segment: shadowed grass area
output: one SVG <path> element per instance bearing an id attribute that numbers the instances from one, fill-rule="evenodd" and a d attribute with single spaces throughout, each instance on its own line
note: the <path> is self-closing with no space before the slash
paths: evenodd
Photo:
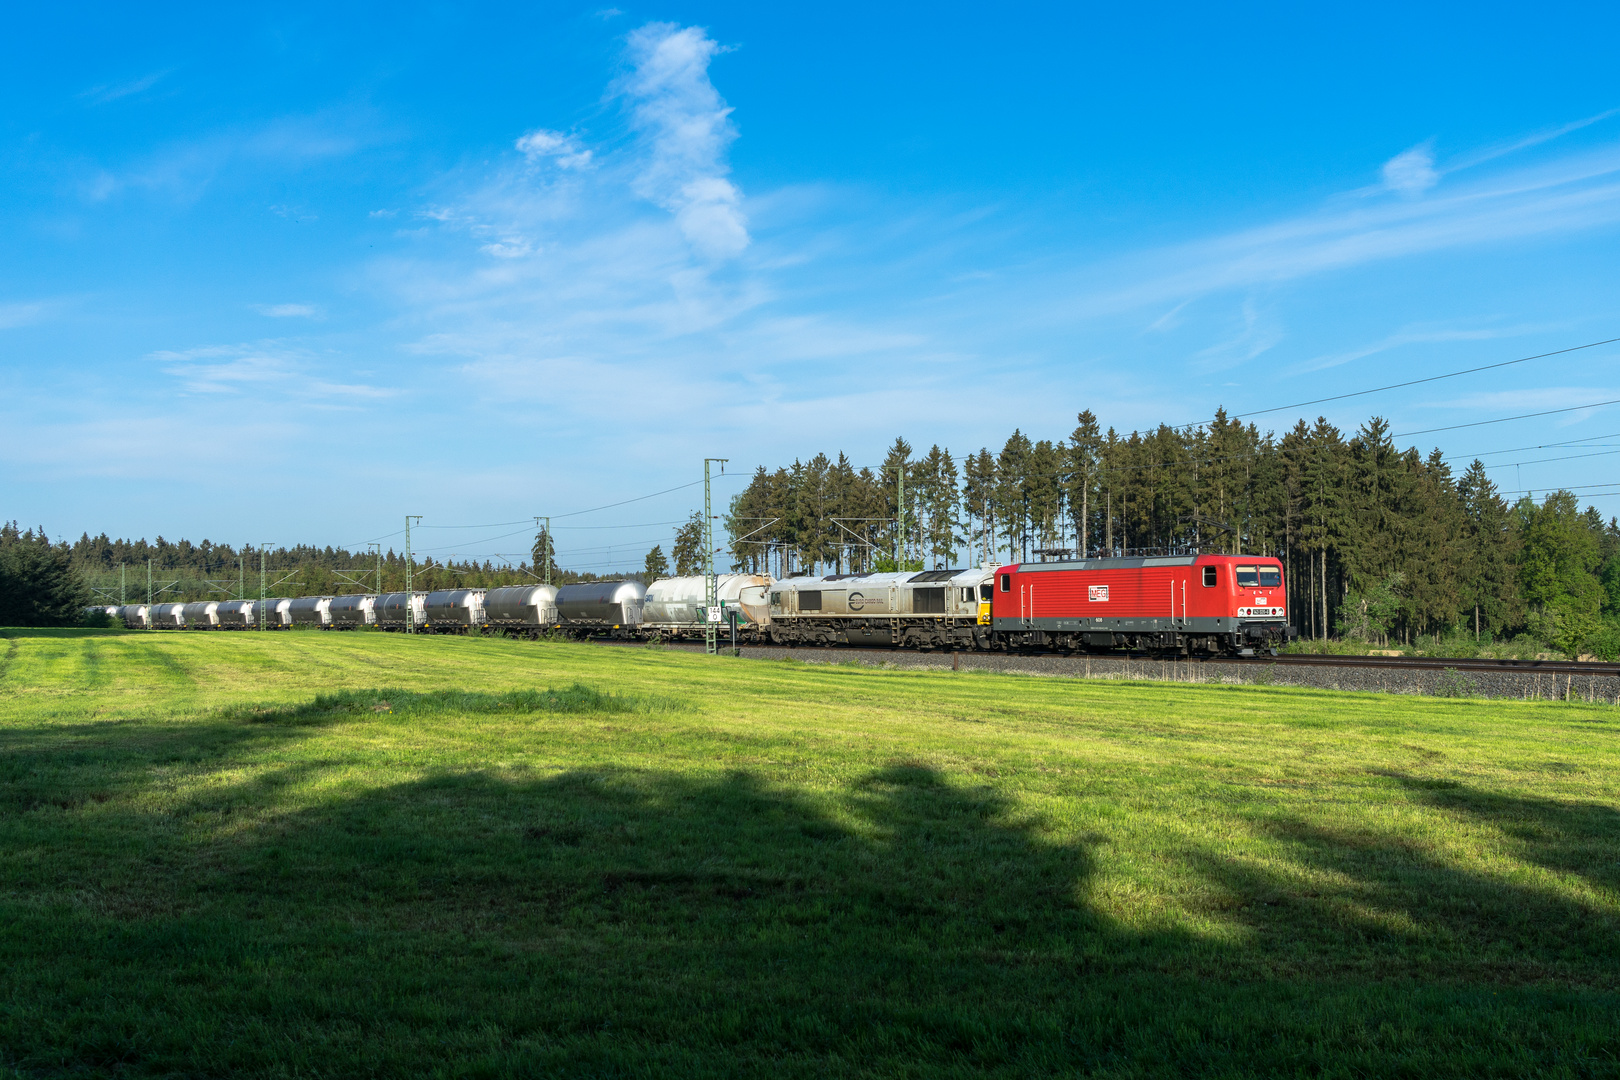
<path id="1" fill-rule="evenodd" d="M 1097 682 L 755 662 L 567 644 L 335 634 L 133 634 L 107 637 L 19 636 L 0 696 L 0 1075 L 216 1075 L 985 1076 L 1073 1075 L 1586 1076 L 1616 1072 L 1620 970 L 1616 710 L 1599 706 L 1401 698 L 1252 687 Z"/>
<path id="2" fill-rule="evenodd" d="M 653 698 L 604 692 L 577 682 L 562 690 L 513 689 L 498 693 L 459 690 L 413 691 L 398 689 L 351 690 L 316 695 L 312 701 L 288 706 L 231 706 L 224 711 L 226 716 L 271 723 L 314 723 L 366 713 L 418 718 L 449 715 L 468 716 L 487 714 L 514 715 L 537 713 L 647 713 L 675 711 L 679 704 L 666 697 Z"/>

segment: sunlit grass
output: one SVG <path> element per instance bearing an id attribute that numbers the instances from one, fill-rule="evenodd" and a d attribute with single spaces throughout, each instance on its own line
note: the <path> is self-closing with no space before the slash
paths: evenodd
<path id="1" fill-rule="evenodd" d="M 674 650 L 340 633 L 12 633 L 0 651 L 0 1064 L 28 1075 L 668 1075 L 1021 1075 L 1040 1074 L 1585 1075 L 1614 1070 L 1620 983 L 1620 837 L 1614 707 L 1353 695 L 1279 688 L 1042 679 L 705 658 Z"/>

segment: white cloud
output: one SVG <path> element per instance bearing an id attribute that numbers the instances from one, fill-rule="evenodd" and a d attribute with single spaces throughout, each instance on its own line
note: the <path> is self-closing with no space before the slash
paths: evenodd
<path id="1" fill-rule="evenodd" d="M 160 192 L 187 201 L 199 198 L 220 172 L 233 168 L 262 168 L 267 165 L 294 170 L 314 161 L 350 155 L 376 138 L 370 115 L 362 110 L 332 110 L 311 116 L 288 116 L 251 128 L 224 129 L 200 138 L 177 141 L 117 168 L 98 168 L 80 182 L 80 189 L 87 201 L 98 202 L 128 191 Z M 288 207 L 271 207 L 274 212 L 287 213 Z"/>
<path id="2" fill-rule="evenodd" d="M 311 318 L 319 317 L 320 311 L 314 305 L 291 303 L 271 305 L 260 305 L 256 308 L 261 314 L 269 317 L 282 318 L 296 317 Z"/>
<path id="3" fill-rule="evenodd" d="M 1247 298 L 1241 306 L 1238 327 L 1225 339 L 1194 354 L 1195 367 L 1203 371 L 1218 371 L 1235 367 L 1254 359 L 1272 348 L 1283 339 L 1284 333 L 1273 317 L 1263 312 L 1253 298 Z"/>
<path id="4" fill-rule="evenodd" d="M 337 383 L 308 373 L 322 359 L 321 368 L 331 370 L 330 358 L 320 358 L 304 350 L 269 341 L 260 345 L 208 346 L 178 351 L 165 350 L 151 354 L 148 358 L 162 365 L 163 372 L 178 379 L 186 393 L 214 395 L 252 395 L 258 404 L 270 399 L 290 399 L 308 405 L 374 400 L 393 396 L 394 390 L 358 383 Z"/>
<path id="5" fill-rule="evenodd" d="M 521 237 L 511 237 L 502 240 L 489 243 L 481 246 L 480 251 L 498 258 L 509 259 L 521 258 L 531 253 L 533 249 L 528 241 Z"/>
<path id="6" fill-rule="evenodd" d="M 1545 331 L 1552 328 L 1543 326 L 1516 326 L 1512 327 L 1461 329 L 1404 329 L 1364 346 L 1331 354 L 1314 357 L 1294 366 L 1291 370 L 1295 373 L 1311 373 L 1326 370 L 1409 345 L 1484 341 Z"/>
<path id="7" fill-rule="evenodd" d="M 1434 168 L 1433 144 L 1430 140 L 1406 150 L 1387 161 L 1382 168 L 1382 177 L 1385 187 L 1404 196 L 1415 198 L 1439 182 L 1440 175 Z"/>
<path id="8" fill-rule="evenodd" d="M 1609 109 L 1596 114 L 1560 125 L 1499 145 L 1488 147 L 1446 164 L 1442 172 L 1449 173 L 1472 167 L 1494 159 L 1542 144 L 1608 119 L 1620 113 L 1620 109 Z"/>
<path id="9" fill-rule="evenodd" d="M 0 303 L 0 329 L 13 329 L 37 323 L 47 317 L 49 305 L 42 302 L 27 302 L 23 303 Z"/>
<path id="10" fill-rule="evenodd" d="M 738 134 L 730 118 L 731 111 L 707 75 L 710 62 L 723 49 L 698 28 L 653 22 L 629 34 L 628 47 L 633 67 L 618 88 L 631 107 L 632 125 L 648 140 L 636 190 L 645 198 L 674 213 L 682 233 L 703 255 L 724 257 L 739 254 L 750 240 L 741 206 L 741 193 L 728 179 L 727 150 Z"/>
<path id="11" fill-rule="evenodd" d="M 111 86 L 101 85 L 87 89 L 79 94 L 79 98 L 89 100 L 90 104 L 98 105 L 105 104 L 126 97 L 138 94 L 150 88 L 169 74 L 172 69 L 164 69 L 125 83 Z"/>
<path id="12" fill-rule="evenodd" d="M 518 139 L 515 146 L 532 164 L 548 161 L 563 169 L 580 169 L 588 167 L 592 160 L 592 151 L 583 147 L 575 136 L 561 132 L 539 129 L 528 133 Z"/>

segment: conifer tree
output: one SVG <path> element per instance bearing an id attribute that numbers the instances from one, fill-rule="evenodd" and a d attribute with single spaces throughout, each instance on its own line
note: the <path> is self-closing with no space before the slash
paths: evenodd
<path id="1" fill-rule="evenodd" d="M 1088 409 L 1077 414 L 1077 425 L 1066 443 L 1066 499 L 1075 535 L 1079 558 L 1087 558 L 1096 534 L 1091 523 L 1097 511 L 1096 496 L 1102 437 L 1096 416 Z"/>
<path id="2" fill-rule="evenodd" d="M 550 578 L 553 582 L 560 581 L 562 574 L 557 562 L 554 541 L 546 529 L 542 528 L 538 533 L 531 549 L 531 563 L 537 575 L 544 576 L 548 562 L 551 570 Z"/>
<path id="3" fill-rule="evenodd" d="M 964 465 L 963 477 L 962 502 L 974 554 L 967 560 L 971 564 L 977 564 L 981 561 L 994 561 L 995 547 L 995 496 L 997 480 L 995 459 L 985 447 L 976 454 L 969 456 Z"/>
<path id="4" fill-rule="evenodd" d="M 677 531 L 672 551 L 676 576 L 691 576 L 704 573 L 706 568 L 705 551 L 706 532 L 701 511 L 693 511 L 688 520 Z"/>
<path id="5" fill-rule="evenodd" d="M 59 546 L 51 544 L 43 529 L 20 531 L 14 520 L 0 527 L 0 626 L 66 626 L 81 622 L 91 598 L 90 589 L 72 562 L 71 548 L 65 543 Z"/>

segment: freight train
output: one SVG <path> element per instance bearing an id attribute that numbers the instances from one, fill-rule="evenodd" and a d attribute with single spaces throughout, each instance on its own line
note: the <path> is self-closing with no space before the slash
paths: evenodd
<path id="1" fill-rule="evenodd" d="M 1190 555 L 1142 558 L 1113 558 L 1013 564 L 995 568 L 789 577 L 776 582 L 762 575 L 732 574 L 717 576 L 718 616 L 742 641 L 786 645 L 882 645 L 922 649 L 1099 651 L 1125 649 L 1182 655 L 1248 655 L 1276 647 L 1291 638 L 1282 564 L 1269 556 Z M 98 608 L 131 628 L 282 628 L 298 626 L 340 630 L 365 626 L 436 633 L 467 633 L 475 628 L 533 638 L 545 632 L 630 639 L 700 637 L 710 622 L 703 577 L 659 578 L 646 588 L 635 580 L 404 593 Z"/>

